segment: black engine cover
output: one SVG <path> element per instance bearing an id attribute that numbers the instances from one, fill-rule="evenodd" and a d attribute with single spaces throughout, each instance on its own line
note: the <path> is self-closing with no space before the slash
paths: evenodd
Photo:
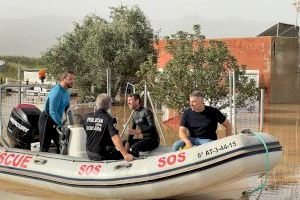
<path id="1" fill-rule="evenodd" d="M 15 107 L 12 110 L 9 120 L 7 128 L 7 132 L 9 137 L 13 142 L 14 143 L 14 147 L 26 149 L 30 149 L 30 143 L 39 141 L 38 122 L 40 113 L 42 112 L 34 105 L 30 104 L 20 104 Z"/>

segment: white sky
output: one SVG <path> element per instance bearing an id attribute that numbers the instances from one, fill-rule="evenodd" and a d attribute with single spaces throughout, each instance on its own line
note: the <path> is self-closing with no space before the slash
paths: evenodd
<path id="1" fill-rule="evenodd" d="M 296 12 L 292 4 L 295 0 L 0 0 L 0 19 L 15 18 L 27 18 L 44 15 L 50 15 L 74 17 L 74 19 L 80 19 L 84 16 L 91 13 L 95 13 L 99 16 L 107 18 L 109 14 L 109 6 L 117 6 L 121 4 L 126 5 L 138 5 L 150 19 L 161 20 L 170 20 L 180 18 L 184 16 L 194 16 L 194 15 L 209 19 L 218 19 L 237 18 L 242 20 L 257 21 L 285 22 L 292 24 L 296 22 Z"/>

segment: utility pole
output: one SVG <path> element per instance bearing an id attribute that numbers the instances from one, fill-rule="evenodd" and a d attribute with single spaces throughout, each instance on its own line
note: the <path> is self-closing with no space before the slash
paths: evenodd
<path id="1" fill-rule="evenodd" d="M 292 4 L 295 6 L 296 13 L 296 17 L 295 28 L 297 32 L 297 37 L 299 37 L 298 21 L 298 17 L 300 10 L 300 0 L 294 0 L 296 1 Z"/>

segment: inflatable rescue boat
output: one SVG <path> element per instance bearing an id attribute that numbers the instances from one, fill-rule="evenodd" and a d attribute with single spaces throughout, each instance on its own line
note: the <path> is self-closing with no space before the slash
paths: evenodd
<path id="1" fill-rule="evenodd" d="M 135 199 L 180 198 L 186 197 L 190 198 L 215 197 L 220 194 L 222 198 L 232 198 L 232 196 L 226 196 L 226 192 L 234 187 L 241 187 L 238 183 L 248 178 L 261 176 L 265 174 L 266 153 L 267 151 L 269 168 L 272 169 L 281 160 L 282 148 L 277 139 L 266 133 L 242 133 L 221 139 L 202 145 L 172 153 L 170 147 L 161 146 L 153 151 L 149 152 L 131 162 L 119 161 L 104 161 L 98 162 L 88 160 L 85 149 L 86 135 L 82 125 L 82 117 L 92 109 L 85 109 L 83 105 L 74 106 L 68 112 L 68 124 L 63 128 L 61 140 L 61 154 L 37 152 L 37 145 L 36 119 L 40 112 L 35 106 L 27 104 L 20 104 L 12 111 L 6 131 L 1 131 L 0 163 L 0 178 L 70 194 L 100 198 Z"/>

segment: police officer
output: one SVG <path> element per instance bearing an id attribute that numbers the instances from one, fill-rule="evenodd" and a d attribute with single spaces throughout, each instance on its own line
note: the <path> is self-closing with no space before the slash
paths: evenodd
<path id="1" fill-rule="evenodd" d="M 128 132 L 129 135 L 128 140 L 125 145 L 125 147 L 128 151 L 131 147 L 131 151 L 134 155 L 135 156 L 139 156 L 139 152 L 142 151 L 149 151 L 154 149 L 158 147 L 160 141 L 159 137 L 154 121 L 153 114 L 149 109 L 145 108 L 140 105 L 141 101 L 141 98 L 139 94 L 131 94 L 128 96 L 127 103 L 129 107 L 129 108 L 134 110 L 131 127 Z M 142 135 L 142 139 L 134 139 L 134 136 L 137 136 L 141 134 Z"/>
<path id="2" fill-rule="evenodd" d="M 107 111 L 111 106 L 112 99 L 109 95 L 102 93 L 97 96 L 96 103 L 96 108 L 95 112 L 90 113 L 85 117 L 84 122 L 84 128 L 86 132 L 87 136 L 86 145 L 87 154 L 89 159 L 98 161 L 103 160 L 118 160 L 123 158 L 127 161 L 133 160 L 133 156 L 127 152 L 123 145 L 120 137 L 117 130 L 114 125 L 116 122 L 115 118 L 109 115 Z"/>

